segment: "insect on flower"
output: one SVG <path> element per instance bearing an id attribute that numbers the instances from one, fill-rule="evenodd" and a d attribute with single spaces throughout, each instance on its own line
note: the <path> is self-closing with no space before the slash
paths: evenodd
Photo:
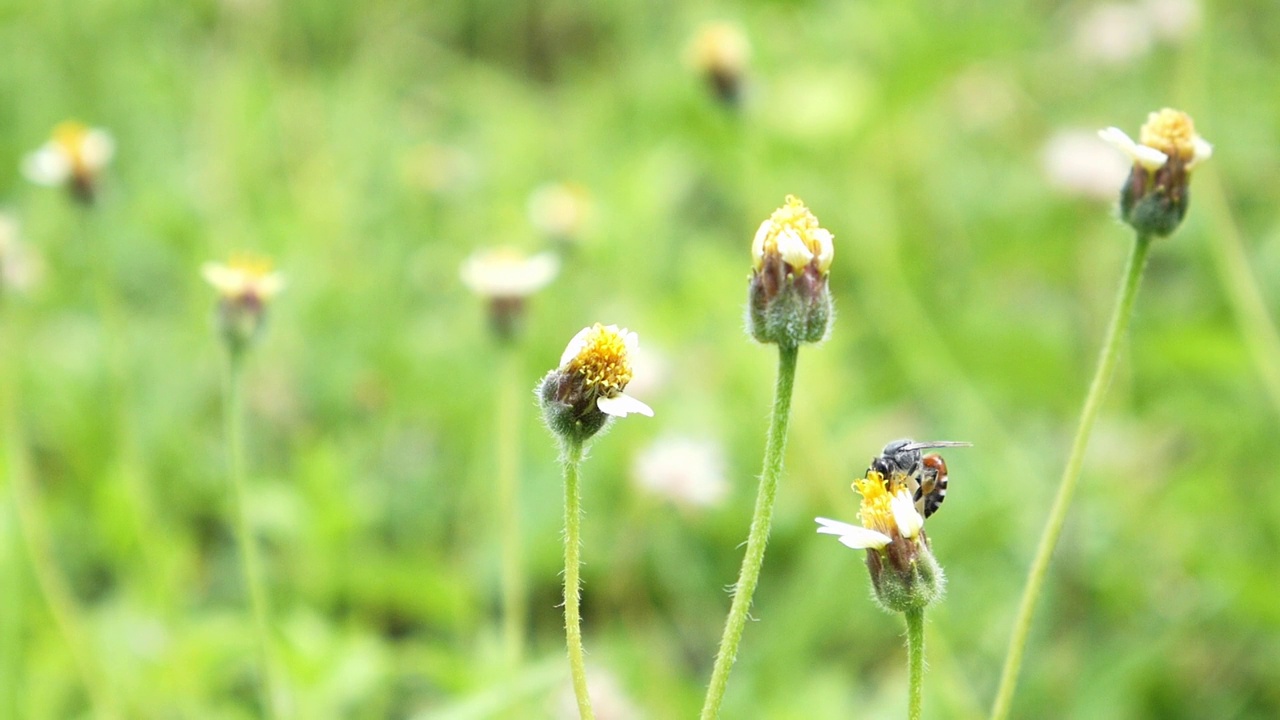
<path id="1" fill-rule="evenodd" d="M 938 510 L 945 499 L 948 481 L 946 463 L 938 453 L 923 454 L 921 450 L 948 447 L 971 447 L 972 443 L 951 441 L 916 442 L 908 438 L 892 441 L 885 446 L 881 454 L 872 460 L 868 472 L 878 472 L 889 486 L 900 483 L 912 492 L 916 509 L 924 518 L 928 518 Z"/>

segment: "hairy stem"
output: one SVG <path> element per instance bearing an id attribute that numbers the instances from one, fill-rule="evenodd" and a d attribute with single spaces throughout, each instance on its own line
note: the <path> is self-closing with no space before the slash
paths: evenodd
<path id="1" fill-rule="evenodd" d="M 701 715 L 702 720 L 714 720 L 718 716 L 759 577 L 770 529 L 778 482 L 783 469 L 783 461 L 799 347 L 780 347 L 775 396 L 764 456 L 763 468 L 745 554 Z"/>
<path id="2" fill-rule="evenodd" d="M 564 470 L 565 502 L 565 546 L 564 599 L 567 648 L 574 690 L 581 720 L 594 720 L 588 689 L 585 668 L 585 657 L 582 640 L 580 610 L 580 528 L 581 518 L 580 495 L 580 466 L 583 455 L 583 447 L 581 443 L 566 441 L 562 459 Z"/>
<path id="3" fill-rule="evenodd" d="M 923 607 L 904 612 L 907 626 L 907 634 L 909 681 L 909 697 L 908 714 L 909 720 L 920 720 L 922 710 L 922 694 L 924 663 L 924 636 Z"/>

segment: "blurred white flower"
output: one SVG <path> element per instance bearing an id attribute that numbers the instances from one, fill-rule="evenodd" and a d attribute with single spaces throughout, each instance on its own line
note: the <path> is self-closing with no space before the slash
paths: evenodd
<path id="1" fill-rule="evenodd" d="M 26 292 L 38 282 L 43 270 L 41 262 L 21 238 L 19 225 L 15 219 L 5 214 L 0 214 L 0 296 L 9 291 Z"/>
<path id="2" fill-rule="evenodd" d="M 473 186 L 479 174 L 478 165 L 474 157 L 464 149 L 454 146 L 425 143 L 409 150 L 405 155 L 402 165 L 403 176 L 408 183 L 430 193 L 450 193 Z"/>
<path id="3" fill-rule="evenodd" d="M 633 467 L 633 475 L 638 485 L 646 491 L 665 497 L 679 505 L 691 507 L 715 507 L 720 505 L 728 495 L 729 485 L 726 476 L 726 463 L 724 450 L 720 443 L 712 440 L 681 437 L 659 438 L 636 456 Z"/>
<path id="4" fill-rule="evenodd" d="M 1199 0 L 1144 0 L 1142 6 L 1152 30 L 1160 39 L 1172 42 L 1183 40 L 1194 34 L 1201 25 L 1202 10 Z"/>
<path id="5" fill-rule="evenodd" d="M 1071 129 L 1059 131 L 1051 137 L 1042 150 L 1043 171 L 1049 184 L 1068 194 L 1077 195 L 1108 201 L 1115 199 L 1129 172 L 1130 164 L 1117 154 L 1092 131 Z"/>
<path id="6" fill-rule="evenodd" d="M 79 122 L 67 121 L 56 126 L 49 141 L 24 158 L 22 166 L 23 172 L 29 180 L 37 184 L 54 187 L 67 187 L 80 201 L 89 202 L 93 199 L 97 177 L 114 156 L 115 145 L 111 136 L 102 128 L 91 128 Z"/>
<path id="7" fill-rule="evenodd" d="M 570 183 L 549 183 L 536 188 L 528 200 L 528 213 L 531 224 L 544 235 L 558 241 L 573 241 L 578 239 L 588 223 L 591 212 L 591 206 L 589 194 L 584 187 Z"/>
<path id="8" fill-rule="evenodd" d="M 206 263 L 201 268 L 202 275 L 223 299 L 238 301 L 249 297 L 257 302 L 267 302 L 284 289 L 284 280 L 281 274 L 272 270 L 271 263 L 265 259 L 246 256 L 235 256 L 226 264 L 212 262 Z"/>
<path id="9" fill-rule="evenodd" d="M 513 248 L 495 248 L 478 251 L 465 260 L 460 271 L 461 281 L 475 294 L 488 299 L 506 299 L 525 298 L 549 284 L 556 277 L 560 263 L 554 254 L 546 253 L 528 256 Z"/>
<path id="10" fill-rule="evenodd" d="M 614 675 L 604 668 L 592 667 L 587 674 L 588 691 L 596 720 L 639 720 L 642 716 L 631 699 L 627 696 Z M 559 720 L 578 720 L 580 716 L 572 685 L 566 683 L 555 699 L 553 716 Z"/>
<path id="11" fill-rule="evenodd" d="M 1133 60 L 1146 54 L 1151 48 L 1153 43 L 1152 30 L 1146 13 L 1141 7 L 1131 4 L 1105 3 L 1094 6 L 1079 19 L 1074 29 L 1074 44 L 1077 54 L 1084 60 L 1105 64 L 1118 64 Z"/>

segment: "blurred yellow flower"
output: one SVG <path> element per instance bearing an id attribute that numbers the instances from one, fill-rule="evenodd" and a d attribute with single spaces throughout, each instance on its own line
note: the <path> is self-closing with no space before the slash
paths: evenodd
<path id="1" fill-rule="evenodd" d="M 91 128 L 77 121 L 67 121 L 56 126 L 49 141 L 24 158 L 22 169 L 27 178 L 34 183 L 47 186 L 69 188 L 78 199 L 88 202 L 93 199 L 96 181 L 101 172 L 114 156 L 115 145 L 111 136 L 102 128 Z"/>
<path id="2" fill-rule="evenodd" d="M 273 271 L 271 262 L 267 259 L 241 255 L 233 256 L 226 264 L 210 262 L 202 266 L 202 275 L 209 284 L 214 287 L 223 299 L 236 300 L 252 298 L 266 303 L 285 288 L 282 274 Z"/>
<path id="3" fill-rule="evenodd" d="M 533 191 L 528 200 L 528 214 L 531 224 L 547 237 L 563 243 L 578 240 L 590 220 L 591 204 L 589 192 L 583 186 L 572 183 L 549 183 L 540 186 Z"/>
<path id="4" fill-rule="evenodd" d="M 743 81 L 749 64 L 751 48 L 749 40 L 741 27 L 734 23 L 721 21 L 704 24 L 694 37 L 687 52 L 688 62 L 696 71 L 704 75 L 720 100 L 731 105 L 736 103 L 740 98 Z"/>

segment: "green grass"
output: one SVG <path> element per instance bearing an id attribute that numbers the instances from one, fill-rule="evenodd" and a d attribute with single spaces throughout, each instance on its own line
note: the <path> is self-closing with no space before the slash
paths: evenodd
<path id="1" fill-rule="evenodd" d="M 1185 108 L 1217 150 L 1179 233 L 1158 243 L 1032 633 L 1013 717 L 1270 718 L 1280 713 L 1275 657 L 1280 656 L 1280 496 L 1273 492 L 1277 414 L 1213 247 L 1233 222 L 1272 316 L 1280 309 L 1280 239 L 1273 199 L 1280 182 L 1280 99 L 1272 90 L 1280 16 L 1272 2 L 1206 3 L 1201 31 L 1122 66 L 1091 66 L 1072 52 L 1071 23 L 1088 4 L 756 2 L 743 6 L 620 3 L 164 2 L 2 3 L 0 11 L 0 169 L 0 202 L 46 261 L 45 282 L 26 298 L 4 297 L 4 357 L 25 442 L 0 449 L 6 460 L 24 452 L 43 502 L 56 558 L 83 610 L 88 640 L 128 718 L 257 718 L 254 636 L 231 529 L 221 427 L 222 357 L 199 264 L 243 248 L 271 254 L 290 282 L 246 368 L 249 480 L 281 660 L 304 718 L 478 718 L 516 707 L 514 717 L 549 718 L 568 686 L 560 611 L 561 491 L 555 448 L 530 406 L 523 415 L 523 529 L 532 627 L 524 669 L 507 677 L 501 633 L 493 410 L 502 367 L 480 305 L 456 278 L 461 259 L 483 245 L 542 246 L 524 211 L 529 192 L 546 181 L 573 180 L 590 190 L 595 215 L 558 281 L 532 300 L 521 365 L 530 391 L 575 331 L 596 320 L 629 326 L 671 362 L 667 384 L 643 397 L 657 417 L 620 423 L 593 449 L 584 484 L 584 627 L 590 674 L 605 669 L 646 718 L 694 717 L 702 699 L 750 516 L 773 379 L 773 349 L 752 344 L 741 329 L 752 233 L 788 192 L 800 195 L 837 239 L 831 281 L 839 315 L 830 342 L 803 355 L 772 540 L 724 708 L 724 718 L 902 717 L 907 701 L 902 623 L 873 606 L 861 556 L 815 534 L 814 515 L 854 519 L 858 500 L 848 485 L 886 441 L 902 436 L 973 441 L 975 448 L 948 453 L 952 490 L 928 531 L 950 581 L 947 600 L 928 614 L 925 717 L 983 717 L 992 699 L 1022 581 L 1063 464 L 1130 237 L 1103 203 L 1061 196 L 1042 179 L 1040 147 L 1060 127 L 1137 129 L 1149 109 Z M 6 475 L 0 524 L 0 718 L 91 717 L 73 655 L 54 624 L 18 538 Z M 722 439 L 734 488 L 722 508 L 682 512 L 635 489 L 631 461 L 652 439 L 673 432 Z M 110 129 L 119 147 L 92 215 L 20 177 L 20 159 L 68 116 Z M 701 21 L 740 19 L 755 45 L 751 93 L 739 116 L 718 107 L 682 61 L 686 43 Z M 435 190 L 422 180 L 425 146 L 457 148 L 470 170 Z M 101 272 L 121 316 L 113 334 L 94 292 Z M 140 479 L 155 516 L 141 524 L 128 473 Z"/>

